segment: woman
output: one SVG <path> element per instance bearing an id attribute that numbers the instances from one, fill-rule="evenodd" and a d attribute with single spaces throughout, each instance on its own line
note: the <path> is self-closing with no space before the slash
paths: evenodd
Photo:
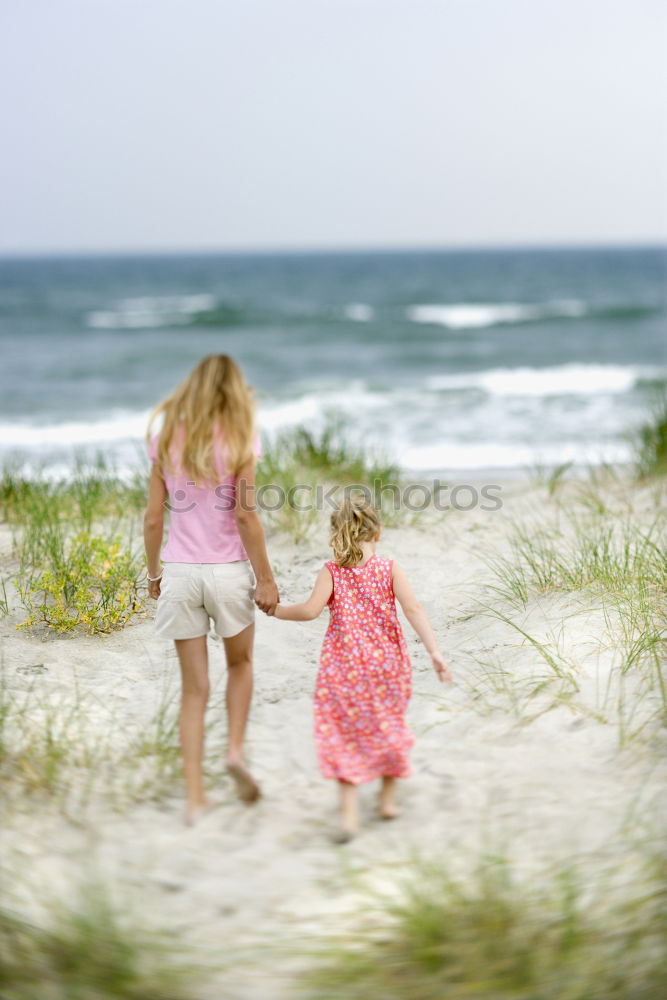
<path id="1" fill-rule="evenodd" d="M 228 355 L 213 355 L 203 359 L 179 387 L 156 407 L 150 418 L 147 437 L 152 465 L 144 529 L 150 596 L 157 600 L 156 633 L 174 640 L 182 674 L 180 734 L 187 799 L 185 820 L 191 826 L 209 806 L 203 782 L 204 717 L 209 694 L 207 635 L 211 620 L 224 643 L 228 672 L 226 699 L 228 718 L 227 770 L 235 781 L 239 797 L 249 803 L 259 798 L 260 789 L 245 764 L 243 745 L 253 686 L 252 659 L 255 605 L 272 615 L 279 598 L 266 550 L 264 532 L 254 505 L 255 463 L 260 450 L 255 432 L 253 397 L 238 365 Z M 169 535 L 160 560 L 165 506 L 170 510 Z M 161 431 L 150 436 L 156 418 L 163 417 Z"/>

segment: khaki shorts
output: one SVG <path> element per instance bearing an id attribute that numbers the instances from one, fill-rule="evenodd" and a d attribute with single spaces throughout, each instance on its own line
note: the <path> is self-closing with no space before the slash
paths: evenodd
<path id="1" fill-rule="evenodd" d="M 212 618 L 216 634 L 223 638 L 235 636 L 254 622 L 255 612 L 254 596 L 255 580 L 248 560 L 226 563 L 165 563 L 155 619 L 156 635 L 168 639 L 187 639 L 208 634 Z"/>

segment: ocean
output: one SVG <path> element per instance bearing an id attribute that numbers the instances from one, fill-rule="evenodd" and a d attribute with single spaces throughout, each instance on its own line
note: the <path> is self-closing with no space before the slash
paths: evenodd
<path id="1" fill-rule="evenodd" d="M 0 260 L 0 461 L 20 457 L 28 467 L 68 468 L 75 454 L 102 452 L 124 469 L 138 462 L 149 411 L 207 353 L 230 353 L 240 362 L 256 392 L 261 429 L 269 436 L 299 423 L 317 429 L 331 414 L 349 424 L 349 434 L 399 462 L 408 471 L 427 473 L 523 469 L 543 464 L 625 462 L 630 454 L 628 439 L 667 382 L 666 252 L 664 248 L 279 254 L 50 257 Z"/>

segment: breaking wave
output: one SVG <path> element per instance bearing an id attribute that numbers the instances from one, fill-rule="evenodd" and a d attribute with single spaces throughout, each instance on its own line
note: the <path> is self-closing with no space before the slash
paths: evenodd
<path id="1" fill-rule="evenodd" d="M 557 320 L 575 320 L 583 318 L 627 320 L 644 316 L 654 311 L 652 307 L 639 305 L 593 306 L 575 299 L 533 304 L 509 303 L 488 303 L 418 304 L 408 307 L 405 314 L 410 321 L 421 324 L 440 325 L 452 330 L 479 329 L 505 325 L 550 322 Z"/>

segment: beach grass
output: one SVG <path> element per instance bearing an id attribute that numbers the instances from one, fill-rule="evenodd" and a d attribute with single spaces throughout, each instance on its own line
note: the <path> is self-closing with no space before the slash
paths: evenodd
<path id="1" fill-rule="evenodd" d="M 514 528 L 510 535 L 506 552 L 486 559 L 494 577 L 488 585 L 489 601 L 479 601 L 480 613 L 503 623 L 549 667 L 550 689 L 557 693 L 551 707 L 568 700 L 574 706 L 582 663 L 564 652 L 570 633 L 576 633 L 578 613 L 597 614 L 597 656 L 607 657 L 606 684 L 599 704 L 586 706 L 577 698 L 578 709 L 601 718 L 616 720 L 621 746 L 645 732 L 667 727 L 667 522 L 660 510 L 644 511 L 643 516 L 600 512 L 585 502 L 583 511 L 572 506 L 550 521 L 542 519 Z M 571 601 L 567 614 L 560 614 L 560 636 L 543 637 L 523 621 L 530 610 L 544 602 L 568 597 Z M 481 662 L 483 686 L 493 691 L 488 679 L 498 679 L 500 665 Z M 523 696 L 517 692 L 513 702 L 533 711 L 526 703 L 526 684 L 537 686 L 538 677 L 522 678 Z M 514 682 L 504 678 L 505 689 Z M 609 716 L 610 699 L 615 705 Z"/>
<path id="2" fill-rule="evenodd" d="M 48 547 L 39 566 L 31 561 L 23 561 L 18 577 L 17 588 L 23 606 L 29 617 L 18 627 L 29 628 L 37 624 L 45 624 L 61 634 L 82 628 L 90 634 L 107 633 L 124 626 L 143 606 L 140 585 L 143 574 L 143 565 L 137 552 L 128 546 L 124 536 L 103 537 L 82 532 L 70 537 L 66 526 L 59 524 L 51 536 Z"/>
<path id="3" fill-rule="evenodd" d="M 4 665 L 0 671 L 0 771 L 5 789 L 7 806 L 15 797 L 24 802 L 29 797 L 40 796 L 58 803 L 66 811 L 80 812 L 88 800 L 93 785 L 99 781 L 103 769 L 112 765 L 109 743 L 110 732 L 105 734 L 98 727 L 94 733 L 88 731 L 86 723 L 91 711 L 89 704 L 85 712 L 77 684 L 68 698 L 48 699 L 31 684 L 25 691 L 12 686 L 8 682 L 7 669 Z"/>
<path id="4" fill-rule="evenodd" d="M 397 481 L 400 477 L 400 467 L 385 456 L 353 439 L 349 425 L 334 416 L 330 416 L 321 429 L 316 432 L 302 425 L 280 432 L 274 439 L 265 441 L 264 454 L 260 466 L 262 483 L 288 481 L 290 485 L 304 481 L 303 476 L 316 474 L 323 482 L 340 485 L 371 484 L 376 480 L 383 483 Z"/>
<path id="5" fill-rule="evenodd" d="M 550 498 L 555 496 L 560 488 L 567 482 L 567 473 L 571 471 L 573 465 L 573 461 L 568 461 L 559 464 L 553 467 L 540 464 L 535 465 L 530 471 L 530 479 L 535 485 L 544 487 L 547 491 L 547 493 Z"/>
<path id="6" fill-rule="evenodd" d="M 5 461 L 0 476 L 0 507 L 4 519 L 10 524 L 42 523 L 58 516 L 76 519 L 78 523 L 89 530 L 96 518 L 124 517 L 140 512 L 145 504 L 148 479 L 146 467 L 138 466 L 131 476 L 120 476 L 114 463 L 100 452 L 90 456 L 75 452 L 71 472 L 65 477 L 50 477 L 46 465 L 28 474 L 23 471 L 23 463 L 19 457 Z"/>
<path id="7" fill-rule="evenodd" d="M 555 675 L 538 671 L 526 676 L 518 676 L 507 668 L 501 657 L 489 658 L 474 657 L 470 672 L 463 684 L 467 691 L 471 706 L 481 716 L 488 716 L 499 710 L 513 719 L 517 725 L 527 726 L 545 714 L 562 705 L 572 708 L 576 689 L 572 676 Z M 604 721 L 599 713 L 589 712 L 600 721 Z M 557 650 L 550 650 L 550 657 L 557 655 Z M 581 706 L 577 705 L 577 711 L 582 712 Z"/>
<path id="8" fill-rule="evenodd" d="M 654 404 L 652 410 L 644 423 L 638 429 L 632 440 L 637 475 L 642 480 L 667 474 L 667 394 L 663 394 Z"/>
<path id="9" fill-rule="evenodd" d="M 456 878 L 441 865 L 423 862 L 410 865 L 410 871 L 392 890 L 371 894 L 353 929 L 318 949 L 303 983 L 302 996 L 310 1000 L 368 1000 L 442 1000 L 446 997 L 482 1000 L 652 1000 L 667 993 L 667 867 L 662 860 L 649 864 L 645 878 L 624 895 L 611 895 L 602 884 L 594 891 L 573 868 L 565 867 L 545 877 L 519 880 L 508 861 L 498 858 L 483 862 L 471 878 Z"/>
<path id="10" fill-rule="evenodd" d="M 402 476 L 399 466 L 388 458 L 354 439 L 348 425 L 332 415 L 319 431 L 298 427 L 286 430 L 264 443 L 264 454 L 258 466 L 258 497 L 272 528 L 287 535 L 293 542 L 298 543 L 309 537 L 320 520 L 322 510 L 326 516 L 331 512 L 331 505 L 342 498 L 345 489 L 362 488 L 383 512 L 385 522 L 395 522 L 401 513 L 388 503 L 386 488 L 400 484 Z"/>
<path id="11" fill-rule="evenodd" d="M 12 530 L 15 567 L 14 581 L 21 605 L 28 615 L 21 627 L 30 627 L 41 623 L 61 633 L 82 629 L 91 633 L 104 633 L 123 626 L 142 607 L 143 595 L 140 591 L 143 561 L 138 552 L 136 520 L 139 504 L 144 502 L 145 492 L 139 471 L 130 482 L 121 482 L 111 465 L 100 457 L 88 464 L 80 458 L 76 461 L 71 475 L 65 479 L 51 480 L 41 473 L 29 479 L 7 464 L 0 478 L 0 510 Z"/>
<path id="12" fill-rule="evenodd" d="M 7 665 L 0 666 L 0 775 L 5 791 L 7 809 L 23 806 L 30 800 L 52 805 L 73 821 L 79 821 L 101 803 L 121 814 L 138 803 L 163 803 L 180 791 L 183 779 L 178 734 L 179 703 L 176 691 L 165 685 L 153 710 L 138 724 L 127 723 L 120 731 L 116 723 L 118 707 L 112 700 L 103 703 L 83 690 L 75 678 L 68 696 L 41 691 L 38 677 L 23 687 L 10 680 Z M 220 729 L 221 706 L 212 701 L 206 722 L 206 749 L 204 767 L 207 780 L 219 787 L 228 785 Z"/>
<path id="13" fill-rule="evenodd" d="M 39 926 L 5 904 L 0 909 L 0 995 L 11 1000 L 120 1000 L 193 1000 L 204 977 L 201 967 L 180 957 L 183 951 L 178 940 L 161 932 L 144 930 L 113 905 L 107 892 L 99 884 L 91 883 L 81 888 L 79 902 L 73 905 L 50 904 L 46 926 Z"/>
<path id="14" fill-rule="evenodd" d="M 495 574 L 494 592 L 515 606 L 525 606 L 532 595 L 558 591 L 568 593 L 587 591 L 592 594 L 624 597 L 635 596 L 641 591 L 655 595 L 656 610 L 667 589 L 667 558 L 665 554 L 667 541 L 667 523 L 661 514 L 645 526 L 635 519 L 581 518 L 575 513 L 562 524 L 531 525 L 516 528 L 509 541 L 509 555 L 490 559 L 489 563 Z"/>

